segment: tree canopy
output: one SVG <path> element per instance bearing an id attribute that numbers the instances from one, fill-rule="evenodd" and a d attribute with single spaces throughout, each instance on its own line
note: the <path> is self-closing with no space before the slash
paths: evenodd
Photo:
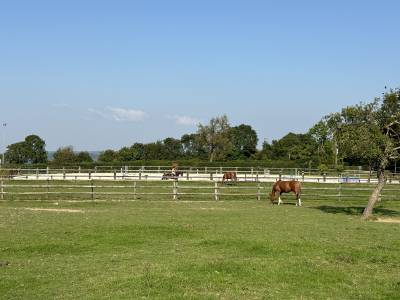
<path id="1" fill-rule="evenodd" d="M 45 141 L 36 135 L 28 135 L 24 141 L 12 144 L 8 146 L 5 155 L 5 160 L 10 163 L 22 164 L 27 163 L 37 164 L 38 163 L 46 163 L 48 158 L 47 157 L 47 153 L 45 149 Z"/>
<path id="2" fill-rule="evenodd" d="M 389 91 L 391 92 L 384 94 L 382 99 L 376 98 L 372 103 L 360 103 L 360 104 L 343 108 L 341 112 L 332 114 L 325 118 L 330 128 L 330 134 L 334 137 L 337 144 L 339 155 L 348 160 L 364 161 L 377 171 L 378 180 L 378 184 L 371 196 L 363 214 L 364 218 L 368 218 L 371 214 L 372 210 L 385 183 L 385 171 L 390 162 L 399 158 L 400 140 L 400 92 Z"/>

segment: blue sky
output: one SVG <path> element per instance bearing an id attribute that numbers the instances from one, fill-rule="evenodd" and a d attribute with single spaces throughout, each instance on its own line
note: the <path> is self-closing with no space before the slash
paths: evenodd
<path id="1" fill-rule="evenodd" d="M 381 94 L 385 87 L 400 87 L 400 46 L 398 18 L 400 2 L 396 1 L 153 1 L 19 1 L 0 1 L 0 121 L 9 125 L 2 129 L 1 150 L 8 144 L 22 140 L 27 134 L 37 134 L 44 138 L 50 151 L 70 144 L 77 150 L 97 150 L 116 148 L 136 142 L 150 142 L 170 136 L 178 138 L 183 134 L 196 131 L 197 122 L 205 122 L 214 116 L 227 114 L 232 125 L 247 123 L 255 127 L 261 141 L 279 138 L 289 132 L 305 132 L 324 115 L 361 101 L 368 101 Z"/>

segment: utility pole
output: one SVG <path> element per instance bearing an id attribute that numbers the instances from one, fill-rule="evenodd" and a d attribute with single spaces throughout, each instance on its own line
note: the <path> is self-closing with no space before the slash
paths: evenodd
<path id="1" fill-rule="evenodd" d="M 2 153 L 1 165 L 4 165 L 5 161 L 4 159 L 5 157 L 5 148 L 6 150 L 5 141 L 5 128 L 7 127 L 7 123 L 2 123 L 2 136 L 1 134 L 2 138 L 2 142 L 4 142 L 4 149 Z"/>

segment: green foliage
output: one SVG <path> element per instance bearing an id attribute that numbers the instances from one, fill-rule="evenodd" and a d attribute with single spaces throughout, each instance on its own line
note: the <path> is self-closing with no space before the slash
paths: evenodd
<path id="1" fill-rule="evenodd" d="M 331 164 L 335 162 L 335 158 L 334 156 L 336 151 L 335 146 L 332 140 L 329 127 L 327 121 L 323 119 L 311 128 L 308 133 L 312 138 L 315 142 L 317 146 L 317 153 L 318 163 Z"/>
<path id="2" fill-rule="evenodd" d="M 344 108 L 341 112 L 328 116 L 328 120 L 331 132 L 335 135 L 338 145 L 340 154 L 349 162 L 363 162 L 368 164 L 372 167 L 383 171 L 391 161 L 397 159 L 399 155 L 400 139 L 400 101 L 398 92 L 391 92 L 384 95 L 383 99 L 375 99 L 373 102 L 364 104 L 362 103 Z"/>
<path id="3" fill-rule="evenodd" d="M 231 141 L 232 145 L 232 150 L 231 159 L 247 159 L 251 157 L 256 154 L 257 150 L 258 137 L 256 132 L 250 125 L 241 124 L 241 125 L 230 128 L 229 137 Z"/>
<path id="4" fill-rule="evenodd" d="M 28 163 L 32 164 L 45 163 L 47 162 L 47 153 L 45 149 L 45 141 L 40 138 L 39 136 L 35 135 L 28 135 L 24 141 L 12 144 L 8 146 L 5 154 L 5 158 L 6 162 L 13 164 L 23 164 Z"/>
<path id="5" fill-rule="evenodd" d="M 99 157 L 98 158 L 98 162 L 101 163 L 111 163 L 115 161 L 116 159 L 116 154 L 114 150 L 109 149 L 100 153 Z"/>
<path id="6" fill-rule="evenodd" d="M 93 162 L 93 158 L 90 156 L 89 152 L 85 151 L 81 152 L 80 151 L 77 155 L 76 153 L 76 157 L 75 159 L 77 163 L 91 163 Z"/>
<path id="7" fill-rule="evenodd" d="M 89 153 L 85 151 L 81 152 L 75 153 L 72 146 L 68 146 L 66 147 L 61 147 L 54 153 L 53 158 L 53 164 L 60 165 L 84 164 L 92 163 L 94 161 L 93 160 Z"/>
<path id="8" fill-rule="evenodd" d="M 64 147 L 60 147 L 54 154 L 53 157 L 53 162 L 57 164 L 62 165 L 72 164 L 76 162 L 76 159 L 74 151 L 72 146 L 68 146 Z"/>
<path id="9" fill-rule="evenodd" d="M 226 115 L 223 116 L 212 118 L 208 125 L 199 124 L 198 131 L 199 143 L 207 150 L 209 161 L 211 162 L 215 160 L 224 160 L 232 150 L 233 147 L 232 142 L 230 139 L 230 125 L 228 119 Z"/>
<path id="10" fill-rule="evenodd" d="M 207 153 L 206 149 L 201 143 L 201 141 L 199 135 L 195 133 L 196 134 L 186 134 L 181 137 L 181 142 L 183 149 L 183 158 L 188 158 L 207 159 Z"/>
<path id="11" fill-rule="evenodd" d="M 327 165 L 323 164 L 320 164 L 318 167 L 319 172 L 322 174 L 326 174 L 329 169 Z"/>
<path id="12" fill-rule="evenodd" d="M 300 134 L 290 133 L 279 140 L 273 140 L 271 148 L 271 158 L 276 159 L 281 159 L 296 160 L 304 162 L 315 160 L 315 156 L 317 145 L 316 143 L 309 134 Z"/>

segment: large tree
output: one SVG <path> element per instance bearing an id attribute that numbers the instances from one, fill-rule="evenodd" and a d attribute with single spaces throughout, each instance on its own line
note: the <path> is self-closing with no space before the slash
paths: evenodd
<path id="1" fill-rule="evenodd" d="M 38 136 L 36 135 L 30 135 L 25 138 L 25 142 L 27 150 L 27 154 L 29 159 L 29 162 L 34 163 L 46 163 L 48 158 L 47 157 L 47 153 L 45 149 L 45 141 Z"/>
<path id="2" fill-rule="evenodd" d="M 8 146 L 5 155 L 6 160 L 10 163 L 15 163 L 19 164 L 28 163 L 47 163 L 47 153 L 45 149 L 45 141 L 36 135 L 28 135 L 24 141 L 12 144 Z"/>
<path id="3" fill-rule="evenodd" d="M 175 160 L 183 157 L 183 148 L 180 140 L 178 139 L 171 138 L 167 138 L 163 140 L 164 150 L 164 159 Z"/>
<path id="4" fill-rule="evenodd" d="M 181 137 L 181 145 L 182 143 L 184 157 L 189 158 L 207 159 L 207 153 L 206 149 L 202 144 L 200 140 L 199 135 L 195 133 L 191 134 L 186 134 Z"/>
<path id="5" fill-rule="evenodd" d="M 207 149 L 208 157 L 210 162 L 213 162 L 215 160 L 221 160 L 226 159 L 227 155 L 231 152 L 232 148 L 232 143 L 230 139 L 230 125 L 227 116 L 223 115 L 224 116 L 216 117 L 211 119 L 208 125 L 199 124 L 197 135 L 198 133 L 199 143 Z"/>
<path id="6" fill-rule="evenodd" d="M 105 163 L 110 163 L 114 161 L 115 161 L 116 157 L 117 156 L 115 151 L 111 149 L 104 150 L 106 151 L 101 152 L 97 160 L 100 162 Z"/>
<path id="7" fill-rule="evenodd" d="M 317 146 L 316 143 L 309 134 L 301 134 L 289 133 L 283 137 L 279 140 L 272 140 L 271 153 L 273 159 L 280 159 L 297 160 L 305 162 L 315 159 L 315 150 Z"/>
<path id="8" fill-rule="evenodd" d="M 241 124 L 241 125 L 230 128 L 230 138 L 232 145 L 232 159 L 248 159 L 257 152 L 257 147 L 258 139 L 256 131 L 249 125 Z"/>
<path id="9" fill-rule="evenodd" d="M 28 162 L 28 153 L 27 149 L 26 144 L 25 142 L 18 142 L 7 146 L 7 149 L 5 153 L 5 160 L 9 163 L 20 164 L 24 164 Z"/>
<path id="10" fill-rule="evenodd" d="M 333 137 L 330 133 L 329 127 L 326 119 L 322 119 L 309 130 L 308 133 L 315 142 L 317 146 L 317 150 L 318 162 L 320 164 L 328 164 L 332 163 L 337 162 L 334 158 L 336 151 L 335 144 L 333 141 Z"/>
<path id="11" fill-rule="evenodd" d="M 91 156 L 89 152 L 85 151 L 81 151 L 75 155 L 75 159 L 77 163 L 91 163 L 93 162 L 93 158 Z"/>
<path id="12" fill-rule="evenodd" d="M 347 159 L 355 159 L 368 161 L 377 172 L 378 183 L 369 198 L 368 203 L 364 210 L 363 215 L 364 220 L 372 214 L 373 208 L 386 181 L 385 171 L 391 161 L 393 161 L 399 157 L 400 141 L 400 93 L 391 91 L 385 94 L 382 99 L 377 98 L 372 103 L 360 104 L 344 108 L 341 112 L 330 115 L 327 119 L 333 121 L 329 124 L 334 124 L 331 129 L 335 134 L 340 155 Z"/>
<path id="13" fill-rule="evenodd" d="M 65 147 L 61 147 L 54 153 L 53 158 L 53 162 L 59 165 L 71 164 L 76 163 L 76 156 L 75 154 L 72 146 L 67 146 Z"/>

